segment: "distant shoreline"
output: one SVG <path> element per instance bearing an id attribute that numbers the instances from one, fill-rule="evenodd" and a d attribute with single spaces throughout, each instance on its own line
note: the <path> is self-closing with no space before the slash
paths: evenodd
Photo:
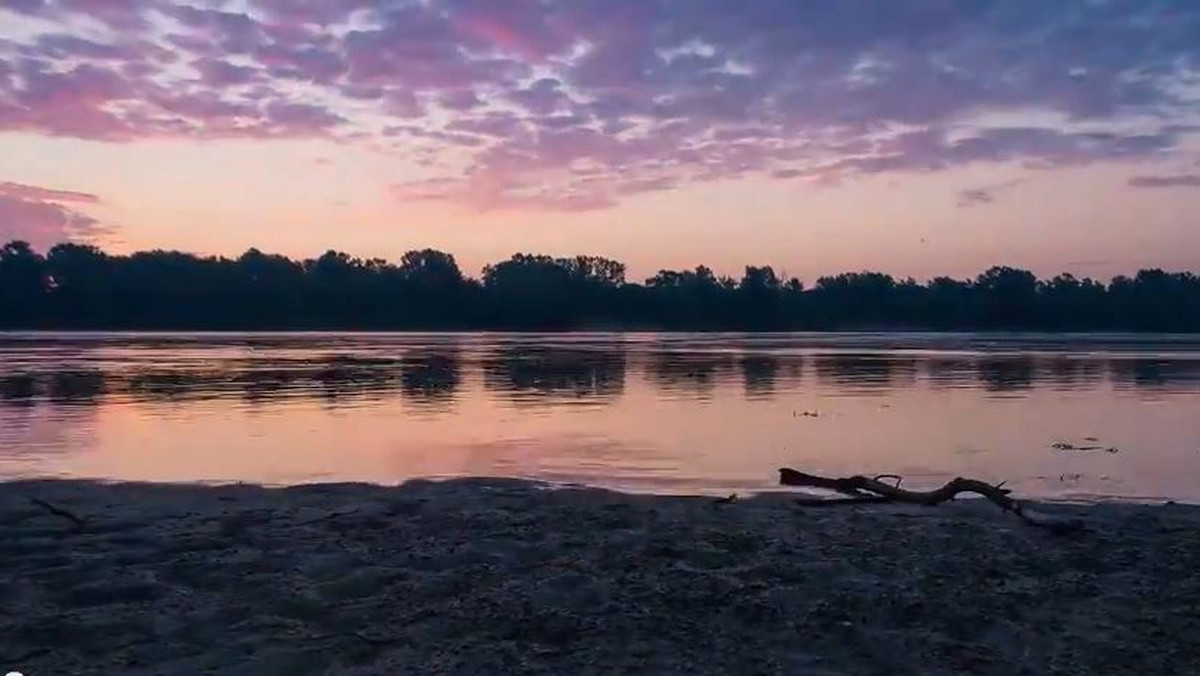
<path id="1" fill-rule="evenodd" d="M 768 266 L 745 265 L 740 277 L 719 274 L 705 265 L 683 270 L 663 269 L 643 280 L 630 279 L 624 263 L 597 255 L 557 256 L 521 253 L 483 267 L 477 279 L 463 272 L 452 254 L 431 249 L 407 251 L 398 260 L 362 259 L 332 249 L 313 259 L 296 259 L 251 249 L 236 258 L 157 250 L 112 255 L 92 246 L 63 242 L 40 254 L 28 242 L 12 241 L 0 247 L 0 279 L 10 292 L 0 298 L 0 327 L 77 328 L 90 327 L 221 330 L 348 327 L 359 330 L 497 330 L 555 331 L 603 328 L 708 331 L 756 331 L 868 329 L 1108 331 L 1112 330 L 1200 332 L 1200 275 L 1145 268 L 1104 281 L 1066 273 L 1042 278 L 1027 270 L 997 264 L 970 278 L 935 277 L 924 282 L 869 270 L 828 275 L 806 282 Z"/>
<path id="2" fill-rule="evenodd" d="M 1193 631 L 1199 622 L 1200 506 L 1043 506 L 1085 519 L 1088 532 L 1057 538 L 975 501 L 931 507 L 804 508 L 775 493 L 718 506 L 711 498 L 657 497 L 584 489 L 547 490 L 519 480 L 467 479 L 440 482 L 413 481 L 397 487 L 345 484 L 278 488 L 21 480 L 0 484 L 0 551 L 6 570 L 0 589 L 10 624 L 0 635 L 0 664 L 28 673 L 416 673 L 588 673 L 625 670 L 659 673 L 995 673 L 1154 674 L 1200 672 Z"/>

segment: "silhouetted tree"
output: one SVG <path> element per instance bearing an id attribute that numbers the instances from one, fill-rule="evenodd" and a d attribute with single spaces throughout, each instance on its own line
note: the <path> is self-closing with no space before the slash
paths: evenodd
<path id="1" fill-rule="evenodd" d="M 111 273 L 108 256 L 96 247 L 69 243 L 55 245 L 46 256 L 45 269 L 47 289 L 46 300 L 49 312 L 67 323 L 82 326 L 92 325 L 112 315 L 112 300 Z"/>
<path id="2" fill-rule="evenodd" d="M 5 317 L 13 325 L 37 325 L 46 296 L 47 286 L 45 278 L 44 259 L 34 251 L 28 243 L 23 241 L 12 241 L 0 248 L 0 317 Z"/>
<path id="3" fill-rule="evenodd" d="M 1004 266 L 992 267 L 980 275 L 976 280 L 975 287 L 981 313 L 980 320 L 985 327 L 1004 328 L 1026 328 L 1036 324 L 1038 312 L 1038 280 L 1031 272 Z"/>
<path id="4" fill-rule="evenodd" d="M 450 254 L 430 249 L 406 252 L 397 263 L 331 251 L 304 262 L 251 249 L 235 259 L 158 250 L 115 256 L 82 244 L 58 244 L 43 258 L 25 242 L 11 242 L 0 248 L 0 328 L 241 329 L 439 329 L 502 328 L 548 330 L 599 328 L 709 330 L 861 329 L 866 328 L 1200 331 L 1200 276 L 1153 269 L 1115 278 L 1108 284 L 1064 274 L 1040 281 L 1029 271 L 997 265 L 970 281 L 938 277 L 925 284 L 868 270 L 823 277 L 810 289 L 766 266 L 747 266 L 740 280 L 719 276 L 704 265 L 685 271 L 662 270 L 641 284 L 628 283 L 623 263 L 598 256 L 555 257 L 520 253 L 484 268 L 481 281 L 466 277 Z"/>

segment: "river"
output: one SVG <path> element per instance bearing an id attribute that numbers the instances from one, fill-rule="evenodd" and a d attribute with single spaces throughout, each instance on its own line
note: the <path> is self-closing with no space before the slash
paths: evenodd
<path id="1" fill-rule="evenodd" d="M 124 480 L 293 483 L 343 481 L 394 483 L 417 477 L 515 476 L 644 492 L 721 494 L 772 489 L 780 465 L 829 474 L 903 474 L 907 486 L 933 485 L 959 474 L 1007 483 L 1021 495 L 1072 500 L 1112 499 L 1200 501 L 1200 337 L 1148 335 L 955 334 L 897 333 L 863 334 L 509 334 L 489 333 L 369 334 L 1 333 L 0 338 L 0 477 L 79 477 Z"/>

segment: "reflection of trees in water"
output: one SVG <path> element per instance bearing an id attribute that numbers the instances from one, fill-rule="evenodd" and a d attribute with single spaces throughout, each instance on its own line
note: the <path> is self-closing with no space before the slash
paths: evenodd
<path id="1" fill-rule="evenodd" d="M 624 391 L 627 356 L 624 347 L 608 350 L 590 350 L 555 347 L 508 346 L 498 349 L 483 359 L 482 366 L 485 387 L 493 391 L 533 400 L 558 396 L 569 396 L 586 399 L 606 400 L 619 395 Z"/>
<path id="2" fill-rule="evenodd" d="M 375 399 L 396 386 L 395 374 L 400 362 L 392 359 L 363 358 L 341 355 L 321 359 L 311 377 L 324 400 L 330 403 L 345 399 Z"/>
<path id="3" fill-rule="evenodd" d="M 977 371 L 975 358 L 954 356 L 938 356 L 922 360 L 922 366 L 926 377 L 934 389 L 954 389 L 974 386 L 976 382 Z"/>
<path id="4" fill-rule="evenodd" d="M 461 361 L 457 352 L 453 350 L 442 350 L 434 352 L 416 351 L 405 355 L 400 368 L 400 381 L 403 395 L 420 405 L 438 406 L 453 401 L 461 382 Z"/>
<path id="5" fill-rule="evenodd" d="M 1006 392 L 1027 390 L 1031 388 L 1035 379 L 1035 363 L 1032 357 L 1023 355 L 1018 356 L 988 357 L 979 359 L 977 367 L 979 380 L 986 390 L 996 392 Z"/>
<path id="6" fill-rule="evenodd" d="M 120 383 L 124 388 L 124 392 L 139 401 L 173 401 L 215 398 L 227 381 L 227 375 L 219 371 L 214 372 L 187 370 L 156 370 L 137 370 Z"/>
<path id="7" fill-rule="evenodd" d="M 106 396 L 121 396 L 137 402 L 177 402 L 239 397 L 247 403 L 262 404 L 286 398 L 306 398 L 330 401 L 377 397 L 388 391 L 397 391 L 419 400 L 430 401 L 452 397 L 461 380 L 458 358 L 451 350 L 396 359 L 363 359 L 341 355 L 319 359 L 281 359 L 229 360 L 199 368 L 190 365 L 173 368 L 138 368 L 110 371 L 68 371 L 35 374 L 21 373 L 0 375 L 0 405 L 33 405 L 42 397 L 52 402 L 79 405 L 96 405 Z"/>
<path id="8" fill-rule="evenodd" d="M 1069 389 L 1079 389 L 1095 386 L 1103 376 L 1102 362 L 1088 358 L 1075 358 L 1066 356 L 1036 357 L 1029 355 L 976 355 L 972 356 L 938 356 L 923 360 L 923 372 L 933 388 L 968 388 L 981 387 L 987 391 L 1002 392 L 1028 390 L 1037 385 Z"/>
<path id="9" fill-rule="evenodd" d="M 38 373 L 17 373 L 0 376 L 0 405 L 28 407 L 36 405 L 42 399 L 58 405 L 83 406 L 95 406 L 117 387 L 105 372 L 98 370 L 65 370 L 60 372 Z"/>
<path id="10" fill-rule="evenodd" d="M 282 398 L 293 392 L 302 393 L 306 390 L 299 385 L 303 372 L 296 369 L 282 368 L 277 366 L 253 364 L 249 369 L 235 371 L 231 381 L 240 391 L 242 399 L 249 404 L 259 404 Z"/>
<path id="11" fill-rule="evenodd" d="M 235 397 L 255 405 L 300 398 L 337 403 L 376 399 L 394 393 L 419 406 L 439 407 L 454 401 L 463 383 L 465 365 L 456 345 L 437 344 L 399 347 L 400 357 L 377 358 L 341 354 L 299 358 L 252 358 L 149 364 L 116 363 L 108 372 L 64 364 L 58 370 L 0 371 L 0 407 L 33 407 L 42 402 L 81 407 L 98 406 L 112 396 L 140 402 L 175 402 Z M 917 370 L 934 388 L 970 387 L 995 392 L 1021 392 L 1035 387 L 1085 389 L 1103 381 L 1106 375 L 1116 385 L 1164 391 L 1194 391 L 1200 382 L 1200 358 L 1131 356 L 1097 358 L 1089 356 L 1008 354 L 960 355 L 945 354 L 916 359 L 902 355 L 849 353 L 802 356 L 749 349 L 739 353 L 668 348 L 635 352 L 650 384 L 664 393 L 706 398 L 719 385 L 736 388 L 739 376 L 746 399 L 770 399 L 803 377 L 803 359 L 810 359 L 819 382 L 848 392 L 879 393 L 906 386 Z M 535 403 L 561 397 L 604 403 L 624 392 L 629 348 L 619 345 L 596 350 L 590 346 L 508 344 L 485 354 L 479 363 L 486 388 L 520 402 Z"/>
<path id="12" fill-rule="evenodd" d="M 1111 380 L 1118 385 L 1160 389 L 1183 385 L 1193 385 L 1200 381 L 1200 359 L 1184 359 L 1142 358 L 1116 358 L 1109 361 L 1109 371 Z"/>
<path id="13" fill-rule="evenodd" d="M 680 392 L 700 396 L 708 396 L 714 388 L 718 381 L 727 381 L 733 376 L 734 360 L 731 354 L 720 352 L 657 352 L 648 363 L 649 374 L 657 386 L 668 392 Z"/>
<path id="14" fill-rule="evenodd" d="M 49 378 L 47 394 L 49 400 L 56 403 L 87 405 L 95 404 L 107 391 L 106 376 L 102 371 L 75 371 L 54 373 Z"/>
<path id="15" fill-rule="evenodd" d="M 883 393 L 897 386 L 909 386 L 914 379 L 917 368 L 917 361 L 910 358 L 898 358 L 886 355 L 842 353 L 818 355 L 815 360 L 815 367 L 818 380 L 825 384 L 831 384 L 847 390 L 871 393 Z"/>
<path id="16" fill-rule="evenodd" d="M 1037 372 L 1034 377 L 1040 383 L 1043 379 L 1060 389 L 1073 390 L 1093 387 L 1102 380 L 1104 374 L 1103 363 L 1098 360 L 1090 358 L 1074 358 L 1066 356 L 1056 356 L 1036 363 Z"/>
<path id="17" fill-rule="evenodd" d="M 763 399 L 772 397 L 775 392 L 781 366 L 779 358 L 769 353 L 752 353 L 743 355 L 740 360 L 745 396 L 749 399 Z"/>
<path id="18" fill-rule="evenodd" d="M 0 376 L 0 404 L 15 406 L 31 406 L 38 395 L 38 382 L 32 375 L 25 373 L 17 373 Z"/>

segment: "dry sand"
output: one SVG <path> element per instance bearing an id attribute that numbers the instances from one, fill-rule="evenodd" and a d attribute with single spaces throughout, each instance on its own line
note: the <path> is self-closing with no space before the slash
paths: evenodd
<path id="1" fill-rule="evenodd" d="M 0 673 L 16 669 L 30 676 L 66 674 L 568 674 L 614 673 L 945 674 L 1200 674 L 1200 508 L 1180 506 L 1049 507 L 1076 513 L 1090 523 L 1090 532 L 1062 538 L 1029 527 L 983 503 L 958 503 L 931 508 L 881 506 L 802 509 L 781 496 L 764 496 L 718 507 L 705 498 L 631 496 L 595 490 L 547 490 L 516 480 L 411 481 L 400 487 L 329 485 L 280 489 L 68 482 L 0 483 Z M 35 497 L 87 518 L 83 529 L 33 503 Z"/>

